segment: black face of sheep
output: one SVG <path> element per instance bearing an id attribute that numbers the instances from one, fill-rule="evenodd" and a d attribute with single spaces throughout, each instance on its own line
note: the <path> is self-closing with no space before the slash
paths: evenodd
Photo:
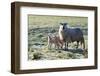
<path id="1" fill-rule="evenodd" d="M 63 27 L 64 30 L 66 28 L 68 23 L 60 23 Z"/>

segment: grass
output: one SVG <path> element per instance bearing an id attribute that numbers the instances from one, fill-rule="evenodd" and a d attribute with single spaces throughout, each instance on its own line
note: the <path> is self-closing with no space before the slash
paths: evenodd
<path id="1" fill-rule="evenodd" d="M 28 25 L 30 25 L 29 28 L 31 25 L 37 25 L 33 27 L 45 27 L 50 25 L 52 27 L 56 25 L 56 26 L 59 25 L 60 22 L 68 22 L 71 26 L 74 26 L 78 24 L 81 24 L 81 26 L 84 26 L 85 27 L 87 25 L 88 19 L 87 17 L 76 17 L 76 16 L 46 16 L 47 15 L 43 16 L 43 15 L 30 15 L 28 17 L 29 18 L 29 24 Z M 43 25 L 45 25 L 43 26 Z M 42 25 L 42 26 L 41 26 Z"/>
<path id="2" fill-rule="evenodd" d="M 75 59 L 88 58 L 83 53 L 83 51 L 78 49 L 75 49 L 75 43 L 69 45 L 69 49 L 70 48 L 72 49 L 65 51 L 61 49 L 55 49 L 53 46 L 51 50 L 49 48 L 48 50 L 47 43 L 47 37 L 48 33 L 56 34 L 56 35 L 58 34 L 59 24 L 61 22 L 68 22 L 71 28 L 72 27 L 77 27 L 81 28 L 84 34 L 86 49 L 88 45 L 87 44 L 88 39 L 87 38 L 87 18 L 85 17 L 73 17 L 65 16 L 67 17 L 62 16 L 64 17 L 58 16 L 43 16 L 33 15 L 29 15 L 28 18 L 28 59 L 31 60 L 48 60 L 63 59 Z M 78 25 L 76 24 L 80 24 L 80 26 Z"/>

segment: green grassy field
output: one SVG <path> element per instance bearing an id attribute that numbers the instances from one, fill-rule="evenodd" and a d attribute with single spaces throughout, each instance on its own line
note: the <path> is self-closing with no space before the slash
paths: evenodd
<path id="1" fill-rule="evenodd" d="M 56 34 L 57 35 L 58 33 L 58 31 L 60 24 L 58 23 L 63 22 L 67 22 L 70 26 L 71 27 L 80 27 L 78 28 L 82 29 L 84 36 L 86 48 L 87 48 L 88 45 L 87 44 L 88 39 L 87 38 L 87 30 L 88 32 L 87 26 L 88 18 L 86 17 L 71 17 L 65 16 L 67 17 L 61 16 L 44 16 L 40 15 L 42 16 L 34 15 L 28 15 L 28 56 L 29 60 L 48 60 L 63 59 L 76 59 L 87 58 L 87 57 L 83 55 L 83 51 L 79 49 L 75 49 L 75 43 L 69 45 L 69 48 L 71 48 L 71 50 L 65 51 L 62 49 L 55 49 L 53 46 L 52 49 L 48 49 L 47 44 L 47 39 L 48 33 Z"/>

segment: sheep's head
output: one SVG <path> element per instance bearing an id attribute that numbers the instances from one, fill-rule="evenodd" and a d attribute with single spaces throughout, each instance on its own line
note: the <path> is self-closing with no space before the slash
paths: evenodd
<path id="1" fill-rule="evenodd" d="M 62 25 L 60 26 L 62 30 L 63 29 L 67 28 L 67 24 L 69 23 L 59 23 Z"/>
<path id="2" fill-rule="evenodd" d="M 64 31 L 66 27 L 67 29 L 67 23 L 60 23 L 59 32 L 60 41 L 61 40 L 65 39 L 63 38 L 64 36 Z"/>

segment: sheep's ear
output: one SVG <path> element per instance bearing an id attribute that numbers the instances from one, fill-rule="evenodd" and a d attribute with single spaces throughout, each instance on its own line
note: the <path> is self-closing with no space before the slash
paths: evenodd
<path id="1" fill-rule="evenodd" d="M 68 23 L 65 23 L 66 26 Z"/>
<path id="2" fill-rule="evenodd" d="M 63 25 L 63 23 L 59 23 L 62 25 Z"/>

